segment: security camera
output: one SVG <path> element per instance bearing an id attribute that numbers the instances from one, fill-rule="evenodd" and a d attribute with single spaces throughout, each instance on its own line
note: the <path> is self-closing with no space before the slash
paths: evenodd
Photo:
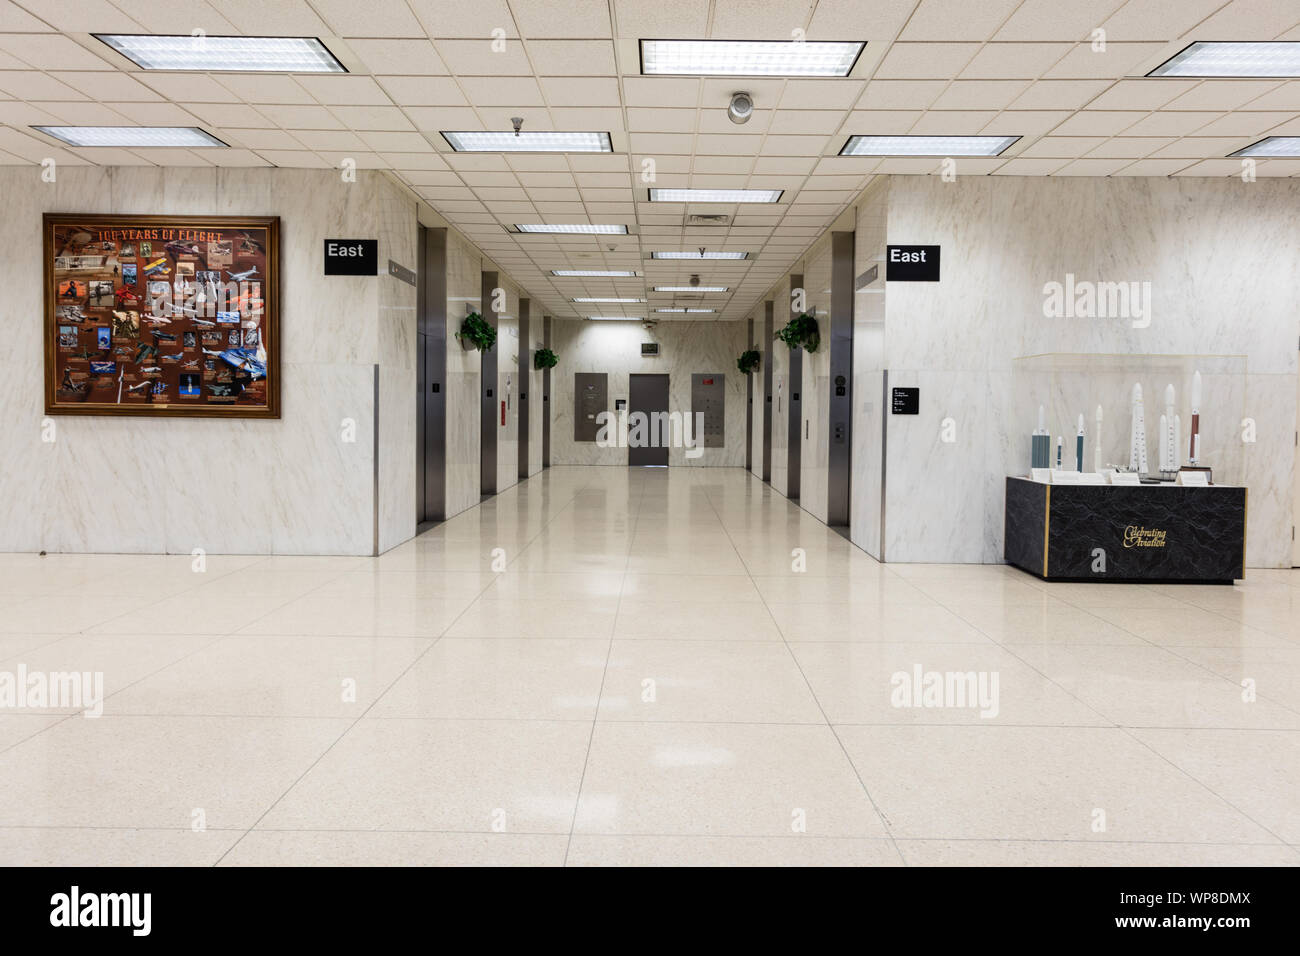
<path id="1" fill-rule="evenodd" d="M 753 111 L 753 102 L 749 92 L 737 91 L 732 96 L 727 111 L 728 118 L 735 124 L 744 124 L 751 118 Z"/>

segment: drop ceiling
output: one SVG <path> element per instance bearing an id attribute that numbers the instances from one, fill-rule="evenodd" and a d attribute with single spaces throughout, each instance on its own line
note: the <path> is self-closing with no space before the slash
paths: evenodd
<path id="1" fill-rule="evenodd" d="M 27 164 L 50 156 L 65 164 L 332 168 L 351 158 L 359 168 L 387 169 L 490 256 L 549 314 L 572 317 L 613 312 L 694 321 L 741 319 L 877 174 L 937 174 L 942 159 L 837 156 L 850 134 L 1021 136 L 1002 156 L 957 159 L 957 175 L 1074 176 L 1235 176 L 1242 165 L 1227 155 L 1268 135 L 1300 135 L 1300 80 L 1148 78 L 1144 75 L 1195 40 L 1300 40 L 1300 3 L 1290 0 L 474 0 L 173 0 L 155 5 L 125 0 L 0 0 L 0 164 Z M 320 37 L 351 71 L 345 75 L 145 72 L 92 37 L 92 33 L 192 33 Z M 645 38 L 792 39 L 861 40 L 868 43 L 848 78 L 807 79 L 641 76 L 638 40 Z M 169 125 L 202 127 L 231 148 L 157 149 L 71 149 L 30 129 L 38 125 Z M 510 130 L 517 115 L 527 130 L 608 131 L 612 153 L 454 153 L 441 131 Z M 780 203 L 735 205 L 650 203 L 648 187 L 783 190 Z M 626 223 L 628 236 L 519 235 L 513 223 Z M 651 260 L 651 251 L 699 249 L 749 252 L 744 260 Z M 746 125 L 730 123 L 725 108 L 733 91 L 751 92 L 756 110 Z M 633 270 L 639 276 L 617 279 L 552 277 L 553 269 Z M 1300 159 L 1269 159 L 1256 165 L 1260 177 L 1300 175 Z M 656 293 L 653 286 L 690 286 L 692 274 L 727 293 Z M 648 301 L 596 309 L 572 302 L 578 297 L 631 297 Z M 728 216 L 723 226 L 686 226 L 686 213 Z M 717 309 L 713 315 L 653 312 L 670 307 Z"/>

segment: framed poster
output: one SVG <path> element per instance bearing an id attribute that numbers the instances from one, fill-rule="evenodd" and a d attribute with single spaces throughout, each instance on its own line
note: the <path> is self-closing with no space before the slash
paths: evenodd
<path id="1" fill-rule="evenodd" d="M 45 393 L 47 414 L 278 418 L 280 414 L 279 349 L 279 217 L 143 216 L 48 214 L 44 215 L 45 326 Z"/>

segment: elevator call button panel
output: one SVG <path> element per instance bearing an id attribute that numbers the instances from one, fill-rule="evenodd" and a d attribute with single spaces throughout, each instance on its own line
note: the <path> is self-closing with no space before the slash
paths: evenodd
<path id="1" fill-rule="evenodd" d="M 717 373 L 692 374 L 691 409 L 693 416 L 703 413 L 703 448 L 718 448 L 725 447 L 725 375 Z M 699 419 L 693 417 L 693 424 Z"/>
<path id="2" fill-rule="evenodd" d="M 608 410 L 607 373 L 574 373 L 574 442 L 596 442 L 601 424 L 599 414 Z"/>

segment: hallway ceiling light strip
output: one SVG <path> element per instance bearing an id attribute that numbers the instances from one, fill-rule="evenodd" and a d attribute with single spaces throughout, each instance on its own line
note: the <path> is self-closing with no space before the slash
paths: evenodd
<path id="1" fill-rule="evenodd" d="M 1196 41 L 1146 75 L 1150 77 L 1254 77 L 1273 78 L 1300 77 L 1300 41 L 1246 42 Z"/>
<path id="2" fill-rule="evenodd" d="M 850 73 L 865 45 L 863 41 L 798 41 L 698 40 L 641 39 L 642 75 L 780 76 L 787 77 L 844 77 Z"/>
<path id="3" fill-rule="evenodd" d="M 657 308 L 653 311 L 657 313 L 692 314 L 711 314 L 717 311 L 709 308 Z"/>
<path id="4" fill-rule="evenodd" d="M 576 297 L 571 300 L 576 303 L 617 303 L 621 304 L 634 303 L 643 303 L 645 300 L 641 298 L 617 297 Z"/>
<path id="5" fill-rule="evenodd" d="M 728 287 L 722 286 L 654 286 L 654 292 L 685 293 L 697 292 L 701 293 L 716 292 L 720 293 L 729 291 Z"/>
<path id="6" fill-rule="evenodd" d="M 135 126 L 113 127 L 75 126 L 33 126 L 32 128 L 74 147 L 123 147 L 127 148 L 180 147 L 208 147 L 229 148 L 227 144 L 201 129 L 193 127 L 155 127 Z"/>
<path id="7" fill-rule="evenodd" d="M 515 224 L 515 229 L 522 233 L 551 234 L 610 234 L 623 235 L 627 234 L 627 226 L 622 224 Z"/>
<path id="8" fill-rule="evenodd" d="M 644 318 L 639 316 L 587 316 L 588 320 L 593 321 L 644 321 Z"/>
<path id="9" fill-rule="evenodd" d="M 225 72 L 345 73 L 348 69 L 315 37 L 294 37 L 91 34 L 96 38 L 146 70 Z"/>
<path id="10" fill-rule="evenodd" d="M 546 131 L 518 132 L 504 131 L 442 131 L 441 135 L 456 152 L 613 152 L 609 132 L 568 132 Z"/>
<path id="11" fill-rule="evenodd" d="M 1020 136 L 954 136 L 892 135 L 878 136 L 854 135 L 849 138 L 839 155 L 844 156 L 908 156 L 931 157 L 973 156 L 997 156 L 1018 140 Z"/>
<path id="12" fill-rule="evenodd" d="M 784 190 L 675 188 L 649 188 L 649 198 L 651 202 L 704 203 L 777 203 L 780 199 Z"/>
<path id="13" fill-rule="evenodd" d="M 1300 136 L 1270 136 L 1242 149 L 1229 154 L 1229 158 L 1247 157 L 1266 158 L 1300 158 Z"/>
<path id="14" fill-rule="evenodd" d="M 712 251 L 700 252 L 670 251 L 654 251 L 651 255 L 653 259 L 692 260 L 708 259 L 719 260 L 743 260 L 748 258 L 749 252 Z"/>
<path id="15" fill-rule="evenodd" d="M 552 270 L 551 275 L 558 277 L 605 277 L 612 278 L 635 277 L 640 273 L 626 270 L 578 270 Z"/>

